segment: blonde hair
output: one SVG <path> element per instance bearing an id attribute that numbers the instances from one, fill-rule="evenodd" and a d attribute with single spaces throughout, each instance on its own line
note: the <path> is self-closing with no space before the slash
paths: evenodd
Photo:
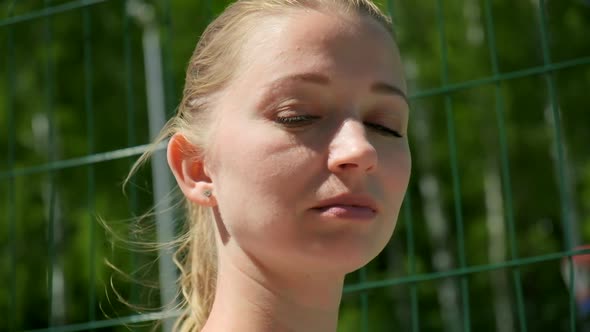
<path id="1" fill-rule="evenodd" d="M 337 9 L 342 13 L 350 13 L 372 17 L 379 23 L 393 36 L 390 19 L 370 0 L 238 0 L 226 8 L 224 12 L 207 27 L 196 46 L 188 65 L 183 96 L 176 115 L 169 121 L 151 147 L 137 160 L 128 177 L 132 176 L 139 166 L 149 159 L 158 145 L 176 133 L 182 133 L 195 147 L 195 151 L 189 151 L 197 158 L 206 157 L 210 131 L 209 121 L 215 97 L 230 81 L 235 70 L 230 64 L 237 64 L 240 53 L 239 47 L 247 36 L 246 32 L 260 17 L 284 13 L 286 9 L 305 8 L 316 10 Z M 208 317 L 214 300 L 217 272 L 217 250 L 215 242 L 214 221 L 210 210 L 186 200 L 186 233 L 177 241 L 178 247 L 175 256 L 175 262 L 180 270 L 179 282 L 183 294 L 182 312 L 175 325 L 176 331 L 200 331 Z"/>

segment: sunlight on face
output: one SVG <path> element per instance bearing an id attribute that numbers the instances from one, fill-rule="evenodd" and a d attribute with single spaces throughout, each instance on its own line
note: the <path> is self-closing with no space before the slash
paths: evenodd
<path id="1" fill-rule="evenodd" d="M 243 46 L 242 62 L 234 79 L 219 98 L 210 158 L 208 162 L 218 204 L 217 211 L 227 237 L 219 253 L 232 257 L 247 254 L 270 268 L 318 270 L 346 273 L 363 266 L 382 250 L 391 237 L 409 180 L 411 164 L 407 138 L 408 110 L 401 61 L 395 44 L 385 29 L 372 19 L 365 17 L 328 15 L 317 11 L 294 10 L 286 15 L 266 19 L 259 23 Z"/>

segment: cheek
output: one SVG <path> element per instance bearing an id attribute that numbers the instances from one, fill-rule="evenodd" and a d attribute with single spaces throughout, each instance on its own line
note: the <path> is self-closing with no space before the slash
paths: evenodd
<path id="1" fill-rule="evenodd" d="M 395 220 L 399 214 L 409 183 L 411 172 L 411 156 L 407 144 L 399 145 L 392 150 L 390 146 L 389 152 L 379 156 L 380 168 L 380 175 L 377 177 L 381 188 L 386 209 L 385 214 L 389 220 Z"/>
<path id="2" fill-rule="evenodd" d="M 379 156 L 380 168 L 380 174 L 376 178 L 376 185 L 381 191 L 382 197 L 384 201 L 384 211 L 379 221 L 373 229 L 371 236 L 365 237 L 368 257 L 371 259 L 380 253 L 389 242 L 396 227 L 401 208 L 408 186 L 411 170 L 411 159 L 409 149 L 406 144 L 399 144 L 392 149 L 391 144 L 387 148 L 387 153 L 382 152 Z"/>
<path id="3" fill-rule="evenodd" d="M 384 182 L 386 184 L 388 193 L 389 192 L 405 193 L 408 185 L 411 173 L 411 155 L 407 141 L 396 145 L 392 148 L 391 146 L 380 155 L 379 158 L 383 172 Z"/>
<path id="4" fill-rule="evenodd" d="M 305 172 L 313 162 L 308 152 L 274 127 L 266 123 L 255 121 L 251 121 L 242 126 L 228 122 L 224 124 L 216 138 L 213 154 L 216 166 L 212 177 L 218 197 L 218 202 L 224 221 L 230 223 L 238 217 L 242 218 L 257 219 L 259 223 L 264 223 L 282 213 L 291 213 L 298 199 L 300 200 L 306 185 L 309 181 L 306 176 L 309 172 Z"/>
<path id="5" fill-rule="evenodd" d="M 315 160 L 310 152 L 271 127 L 249 123 L 247 131 L 232 131 L 241 134 L 233 136 L 229 130 L 219 135 L 216 154 L 216 167 L 213 179 L 221 220 L 230 236 L 242 249 L 263 261 L 268 262 L 278 260 L 273 255 L 278 252 L 283 256 L 293 248 L 296 243 L 301 243 L 304 231 L 298 226 L 299 210 L 305 203 L 305 198 L 309 193 L 315 178 L 308 170 Z"/>
<path id="6" fill-rule="evenodd" d="M 225 139 L 226 142 L 219 157 L 221 166 L 219 177 L 227 186 L 231 180 L 235 187 L 246 184 L 252 189 L 256 188 L 257 194 L 264 194 L 257 191 L 274 191 L 282 188 L 290 182 L 295 181 L 297 176 L 301 176 L 301 171 L 308 161 L 304 153 L 298 148 L 276 136 L 266 134 L 262 130 L 257 132 L 253 129 L 248 133 L 240 136 L 238 140 L 234 139 Z"/>

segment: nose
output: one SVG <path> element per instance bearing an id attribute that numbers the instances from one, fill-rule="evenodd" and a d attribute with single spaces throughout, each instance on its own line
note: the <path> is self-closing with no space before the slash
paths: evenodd
<path id="1" fill-rule="evenodd" d="M 330 143 L 329 149 L 328 166 L 329 170 L 335 173 L 350 172 L 360 172 L 369 173 L 375 170 L 377 166 L 378 160 L 377 152 L 372 144 L 367 140 L 364 125 L 358 121 L 354 120 L 347 120 L 341 126 Z"/>

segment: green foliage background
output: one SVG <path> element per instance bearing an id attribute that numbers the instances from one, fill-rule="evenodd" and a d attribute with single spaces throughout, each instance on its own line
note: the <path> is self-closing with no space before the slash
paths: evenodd
<path id="1" fill-rule="evenodd" d="M 448 233 L 444 239 L 453 267 L 491 265 L 487 249 L 492 245 L 487 221 L 484 176 L 490 168 L 503 176 L 501 140 L 504 136 L 497 122 L 497 106 L 504 112 L 510 182 L 503 182 L 504 225 L 507 233 L 503 250 L 506 260 L 556 253 L 568 249 L 563 211 L 577 221 L 578 231 L 570 236 L 580 243 L 590 242 L 590 38 L 590 4 L 586 1 L 546 0 L 544 10 L 547 16 L 548 45 L 544 50 L 538 1 L 485 0 L 392 0 L 379 3 L 392 14 L 411 89 L 412 113 L 411 138 L 414 168 L 411 187 L 391 245 L 361 273 L 351 274 L 347 285 L 434 273 L 438 247 L 429 235 L 426 198 L 420 186 L 427 175 L 437 180 L 441 210 Z M 156 253 L 130 250 L 129 245 L 117 240 L 96 221 L 101 217 L 124 239 L 153 239 L 152 220 L 135 218 L 152 207 L 149 166 L 134 177 L 126 197 L 120 187 L 135 157 L 110 160 L 93 164 L 13 175 L 13 171 L 149 143 L 140 27 L 125 14 L 125 1 L 107 0 L 44 17 L 3 25 L 12 18 L 83 1 L 52 1 L 2 0 L 0 8 L 0 210 L 0 330 L 25 330 L 120 317 L 158 310 Z M 364 325 L 370 331 L 449 331 L 436 291 L 444 279 L 437 279 L 373 289 L 365 293 L 351 291 L 344 297 L 339 331 L 359 331 Z M 508 279 L 509 311 L 515 316 L 514 330 L 520 330 L 524 321 L 529 331 L 570 331 L 570 297 L 561 275 L 561 261 L 556 259 L 499 270 Z M 203 28 L 228 2 L 216 0 L 153 0 L 162 38 L 167 110 L 172 115 L 180 98 L 186 64 Z M 492 286 L 495 272 L 481 272 L 448 279 L 457 289 L 466 286 L 471 330 L 500 331 L 492 304 L 497 289 Z M 562 140 L 567 159 L 567 206 L 561 198 L 551 108 L 550 79 L 555 88 L 555 103 L 561 115 Z M 50 313 L 51 264 L 63 266 L 65 303 L 63 318 L 52 321 Z M 514 270 L 520 274 L 524 312 L 519 312 Z M 151 322 L 105 328 L 110 330 L 151 329 Z M 109 267 L 104 260 L 108 260 L 140 282 L 133 281 Z M 453 176 L 451 145 L 457 149 L 457 173 Z M 555 71 L 543 70 L 544 61 L 563 65 Z M 491 31 L 486 10 L 489 3 L 494 23 Z M 450 114 L 456 131 L 449 131 L 448 122 Z M 117 294 L 136 306 L 130 306 L 117 299 Z M 521 72 L 514 78 L 496 74 Z M 368 317 L 360 309 L 368 303 Z M 506 208 L 513 207 L 512 220 Z M 515 243 L 509 240 L 513 228 Z"/>

